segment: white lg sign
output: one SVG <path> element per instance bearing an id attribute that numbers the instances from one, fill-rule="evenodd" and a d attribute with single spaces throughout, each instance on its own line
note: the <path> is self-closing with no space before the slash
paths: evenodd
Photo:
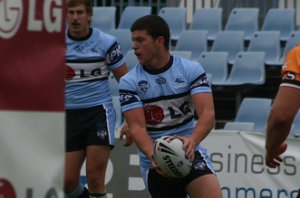
<path id="1" fill-rule="evenodd" d="M 43 0 L 43 19 L 39 20 L 35 18 L 36 12 L 36 0 L 29 0 L 28 13 L 28 18 L 26 26 L 28 31 L 42 31 L 43 27 L 45 28 L 47 32 L 60 32 L 62 29 L 62 18 L 63 14 L 62 7 L 62 0 Z M 0 37 L 7 39 L 13 37 L 19 29 L 23 16 L 23 7 L 22 0 L 0 0 Z"/>

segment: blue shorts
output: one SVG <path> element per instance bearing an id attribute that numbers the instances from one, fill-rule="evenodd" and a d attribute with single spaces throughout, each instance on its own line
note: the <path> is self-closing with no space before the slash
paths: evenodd
<path id="1" fill-rule="evenodd" d="M 114 135 L 115 119 L 115 113 L 112 105 L 102 105 L 98 106 L 84 109 L 70 109 L 66 110 L 66 151 L 69 152 L 80 150 L 84 150 L 89 145 L 107 145 L 113 147 L 115 143 Z"/>

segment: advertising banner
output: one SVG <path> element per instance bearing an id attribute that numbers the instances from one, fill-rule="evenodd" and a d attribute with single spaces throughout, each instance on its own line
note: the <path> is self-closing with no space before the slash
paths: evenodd
<path id="1" fill-rule="evenodd" d="M 1 71 L 0 86 L 0 198 L 7 198 L 50 198 L 63 197 L 64 146 L 64 95 L 65 43 L 65 0 L 0 0 L 0 67 Z"/>

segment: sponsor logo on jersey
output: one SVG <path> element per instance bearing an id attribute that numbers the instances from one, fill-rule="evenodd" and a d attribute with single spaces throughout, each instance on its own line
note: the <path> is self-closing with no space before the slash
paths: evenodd
<path id="1" fill-rule="evenodd" d="M 156 79 L 156 83 L 159 84 L 165 84 L 166 83 L 166 79 L 162 77 L 159 77 Z"/>
<path id="2" fill-rule="evenodd" d="M 146 92 L 148 89 L 150 85 L 149 84 L 146 80 L 141 80 L 143 81 L 139 81 L 138 84 L 139 88 L 142 92 Z"/>
<path id="3" fill-rule="evenodd" d="M 132 103 L 140 101 L 139 99 L 135 94 L 129 93 L 125 92 L 127 93 L 122 93 L 121 91 L 120 96 L 120 101 L 121 105 L 124 104 L 128 103 Z"/>
<path id="4" fill-rule="evenodd" d="M 122 54 L 120 45 L 118 44 L 114 46 L 108 53 L 108 60 L 109 64 L 113 64 L 117 62 L 123 58 L 123 54 Z"/>
<path id="5" fill-rule="evenodd" d="M 76 45 L 74 48 L 75 51 L 79 52 L 83 51 L 84 47 L 80 45 Z"/>
<path id="6" fill-rule="evenodd" d="M 206 75 L 202 77 L 197 80 L 191 87 L 192 88 L 198 87 L 202 85 L 207 85 L 208 83 L 207 76 Z"/>
<path id="7" fill-rule="evenodd" d="M 287 80 L 288 79 L 293 80 L 297 77 L 296 76 L 294 73 L 290 72 L 289 71 L 286 75 Z"/>
<path id="8" fill-rule="evenodd" d="M 161 123 L 164 118 L 164 112 L 162 108 L 158 106 L 154 105 L 147 105 L 149 106 L 145 106 L 144 108 L 146 120 L 146 123 L 152 125 L 156 125 L 160 123 Z"/>

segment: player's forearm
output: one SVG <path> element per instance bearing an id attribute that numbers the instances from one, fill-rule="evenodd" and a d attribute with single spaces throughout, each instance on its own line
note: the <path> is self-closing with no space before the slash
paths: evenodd
<path id="1" fill-rule="evenodd" d="M 135 128 L 131 129 L 133 138 L 136 145 L 146 156 L 150 159 L 153 154 L 153 142 L 145 129 L 133 129 Z"/>
<path id="2" fill-rule="evenodd" d="M 196 123 L 196 124 L 195 128 L 191 136 L 198 144 L 205 139 L 206 136 L 211 132 L 215 125 L 215 115 L 213 112 L 209 113 L 210 112 L 203 114 L 200 115 L 198 120 Z"/>

